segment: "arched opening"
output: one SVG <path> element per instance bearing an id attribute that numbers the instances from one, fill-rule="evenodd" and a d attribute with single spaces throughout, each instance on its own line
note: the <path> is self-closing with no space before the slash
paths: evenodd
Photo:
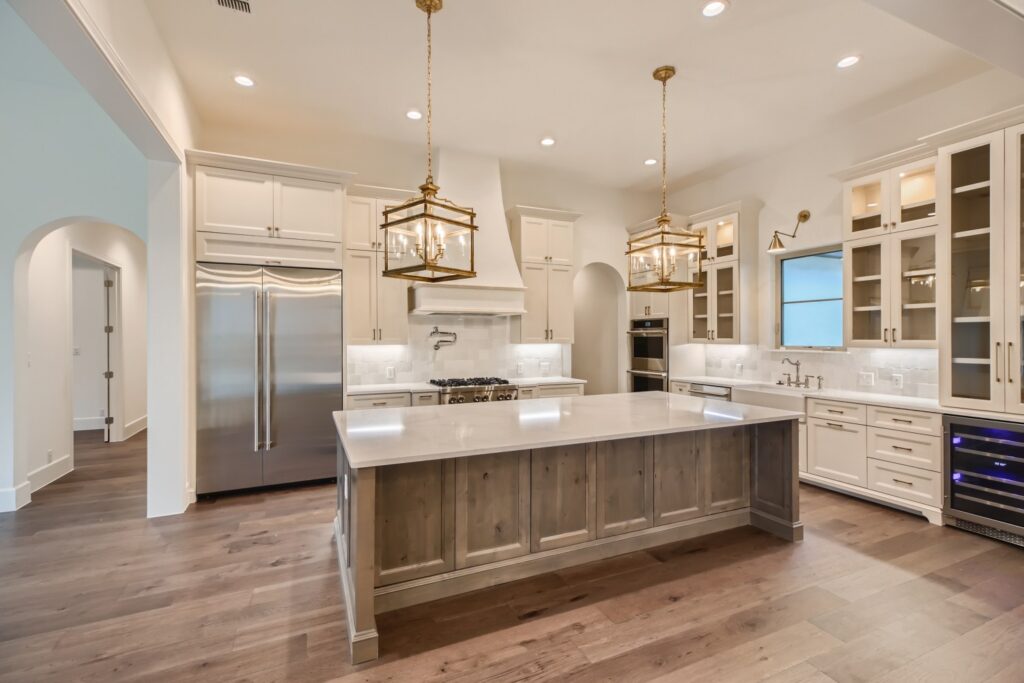
<path id="1" fill-rule="evenodd" d="M 24 240 L 15 260 L 13 287 L 14 308 L 13 325 L 15 364 L 14 464 L 15 481 L 27 481 L 30 495 L 75 470 L 75 442 L 88 444 L 92 453 L 108 441 L 114 443 L 134 438 L 139 441 L 138 482 L 144 481 L 145 455 L 147 348 L 147 274 L 146 245 L 138 235 L 120 226 L 85 218 L 68 218 L 38 228 Z M 143 485 L 135 495 L 144 496 Z"/>
<path id="2" fill-rule="evenodd" d="M 586 394 L 616 393 L 625 390 L 625 362 L 626 346 L 624 332 L 627 306 L 625 284 L 619 272 L 608 264 L 596 262 L 587 265 L 578 272 L 574 281 L 574 335 L 581 343 L 573 344 L 572 363 L 572 375 L 587 380 Z"/>

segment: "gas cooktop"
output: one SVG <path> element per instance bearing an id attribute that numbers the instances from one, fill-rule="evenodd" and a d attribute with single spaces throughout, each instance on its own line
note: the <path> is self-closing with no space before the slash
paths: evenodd
<path id="1" fill-rule="evenodd" d="M 502 378 L 492 377 L 474 377 L 471 378 L 430 379 L 429 383 L 436 386 L 446 388 L 456 388 L 486 386 L 503 385 L 507 385 L 511 383 L 507 380 Z"/>

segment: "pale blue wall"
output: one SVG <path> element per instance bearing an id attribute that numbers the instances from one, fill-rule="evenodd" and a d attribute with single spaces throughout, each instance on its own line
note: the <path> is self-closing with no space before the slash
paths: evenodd
<path id="1" fill-rule="evenodd" d="M 22 454 L 15 458 L 15 429 L 14 284 L 15 262 L 26 238 L 40 227 L 68 217 L 89 217 L 128 228 L 145 240 L 147 219 L 147 161 L 101 108 L 13 10 L 6 0 L 0 0 L 0 510 L 4 510 L 13 490 L 25 477 Z"/>

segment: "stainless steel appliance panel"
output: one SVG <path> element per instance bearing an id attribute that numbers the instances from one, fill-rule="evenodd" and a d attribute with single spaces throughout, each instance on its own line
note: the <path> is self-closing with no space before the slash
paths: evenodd
<path id="1" fill-rule="evenodd" d="M 731 387 L 718 385 L 694 383 L 690 383 L 687 393 L 692 396 L 722 400 L 731 402 L 731 398 L 732 392 Z"/>
<path id="2" fill-rule="evenodd" d="M 265 368 L 264 387 L 264 420 L 266 452 L 263 471 L 264 484 L 275 484 L 332 477 L 336 475 L 335 467 L 336 436 L 331 413 L 343 409 L 342 370 L 342 274 L 335 271 L 269 267 L 264 269 L 264 307 L 263 311 Z"/>
<path id="3" fill-rule="evenodd" d="M 668 391 L 668 376 L 667 372 L 654 372 L 631 370 L 627 372 L 629 382 L 629 392 Z"/>
<path id="4" fill-rule="evenodd" d="M 196 464 L 197 494 L 258 486 L 263 483 L 262 462 L 261 402 L 258 388 L 261 380 L 260 315 L 262 304 L 262 268 L 252 266 L 200 264 L 196 272 L 197 376 L 197 460 Z"/>
<path id="5" fill-rule="evenodd" d="M 638 319 L 631 321 L 629 332 L 630 360 L 630 369 L 634 371 L 668 373 L 669 356 L 668 319 Z"/>

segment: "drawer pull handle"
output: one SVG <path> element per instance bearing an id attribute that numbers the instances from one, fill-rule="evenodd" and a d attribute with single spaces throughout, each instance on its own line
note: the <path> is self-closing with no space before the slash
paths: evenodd
<path id="1" fill-rule="evenodd" d="M 893 482 L 903 484 L 909 486 L 914 486 L 913 482 L 893 478 L 892 480 Z"/>
<path id="2" fill-rule="evenodd" d="M 380 401 L 378 402 L 373 402 L 373 404 L 371 405 L 378 406 L 386 406 L 388 402 L 384 401 Z"/>
<path id="3" fill-rule="evenodd" d="M 909 447 L 905 447 L 896 445 L 891 446 L 895 450 L 904 452 L 908 452 L 908 453 L 913 451 L 913 449 Z"/>
<path id="4" fill-rule="evenodd" d="M 826 409 L 828 413 L 833 414 L 844 414 L 844 410 L 832 409 Z"/>
<path id="5" fill-rule="evenodd" d="M 894 422 L 904 424 L 913 424 L 913 420 L 909 419 L 899 418 L 895 418 L 895 417 L 891 419 Z"/>
<path id="6" fill-rule="evenodd" d="M 826 422 L 825 424 L 830 427 L 834 428 L 843 429 L 844 427 L 845 426 L 839 423 Z"/>

